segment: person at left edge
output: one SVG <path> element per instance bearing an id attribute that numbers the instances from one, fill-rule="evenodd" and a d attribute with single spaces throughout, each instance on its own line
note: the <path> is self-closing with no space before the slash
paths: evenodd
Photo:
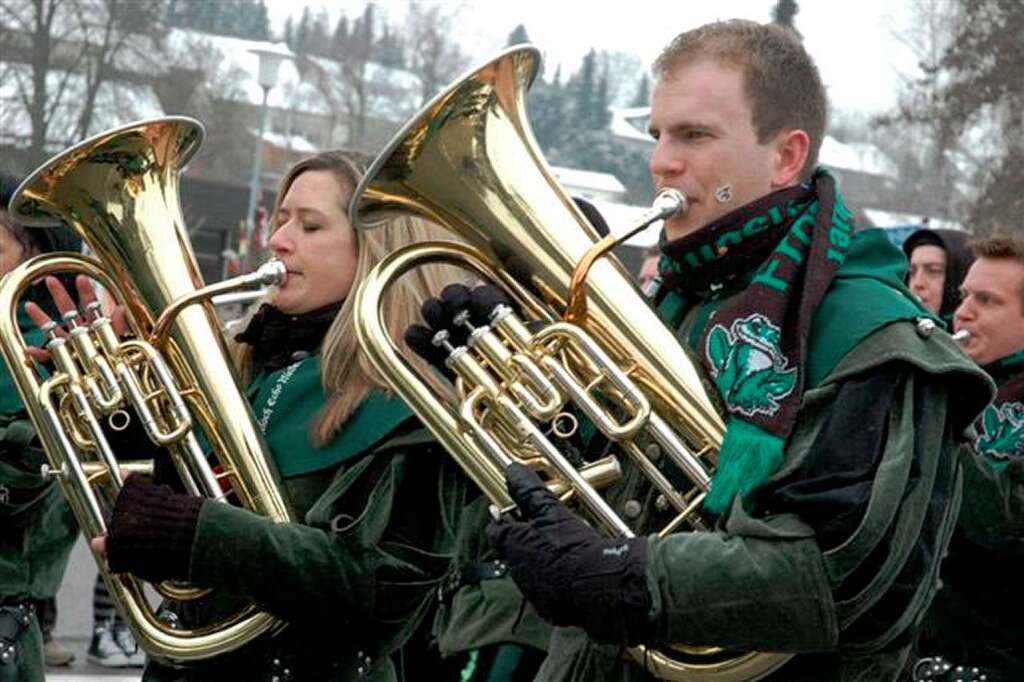
<path id="1" fill-rule="evenodd" d="M 78 533 L 78 526 L 56 483 L 41 476 L 40 469 L 46 458 L 6 364 L 0 361 L 0 682 L 35 682 L 44 680 L 44 638 L 35 604 L 54 597 L 67 567 L 70 552 Z M 18 182 L 4 175 L 0 182 L 0 278 L 29 258 L 43 253 L 80 250 L 81 242 L 67 227 L 27 230 L 12 219 L 6 208 Z M 21 308 L 17 312 L 18 324 L 28 343 L 41 343 L 42 337 Z M 42 284 L 29 287 L 22 299 L 49 306 L 49 298 Z"/>
<path id="2" fill-rule="evenodd" d="M 299 523 L 275 524 L 250 511 L 175 493 L 169 487 L 131 476 L 117 499 L 107 537 L 93 540 L 115 572 L 130 572 L 148 580 L 180 579 L 215 590 L 211 603 L 178 612 L 185 626 L 203 622 L 225 609 L 224 600 L 252 601 L 289 624 L 282 632 L 232 652 L 181 669 L 150 662 L 144 674 L 145 681 L 270 680 L 308 681 L 429 679 L 432 659 L 419 635 L 434 602 L 436 587 L 449 568 L 448 531 L 458 510 L 445 506 L 448 485 L 459 485 L 454 467 L 402 402 L 386 394 L 357 343 L 353 325 L 355 288 L 380 258 L 396 248 L 434 237 L 428 223 L 401 217 L 370 232 L 355 233 L 346 216 L 349 200 L 366 167 L 366 158 L 351 152 L 325 152 L 299 162 L 284 176 L 274 211 L 270 250 L 287 265 L 288 278 L 271 303 L 262 306 L 236 340 L 237 363 L 255 414 Z M 431 286 L 431 273 L 418 270 L 386 302 L 385 315 L 395 329 L 404 330 Z"/>

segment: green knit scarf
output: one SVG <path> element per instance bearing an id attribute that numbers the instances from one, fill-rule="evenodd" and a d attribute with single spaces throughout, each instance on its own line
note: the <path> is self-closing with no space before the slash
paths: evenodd
<path id="1" fill-rule="evenodd" d="M 795 424 L 805 385 L 806 342 L 813 314 L 846 256 L 853 234 L 852 214 L 844 204 L 831 175 L 820 168 L 807 184 L 780 190 L 738 209 L 686 238 L 661 244 L 663 255 L 659 268 L 663 284 L 685 301 L 701 300 L 748 277 L 756 266 L 754 277 L 742 292 L 715 313 L 705 327 L 698 351 L 728 411 L 727 428 L 705 507 L 716 514 L 725 511 L 738 493 L 743 498 L 782 467 L 784 445 Z"/>

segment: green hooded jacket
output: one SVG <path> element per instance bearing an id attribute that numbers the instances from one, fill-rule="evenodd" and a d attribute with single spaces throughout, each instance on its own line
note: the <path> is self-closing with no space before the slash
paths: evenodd
<path id="1" fill-rule="evenodd" d="M 966 442 L 962 434 L 991 395 L 992 385 L 945 333 L 916 324 L 925 315 L 901 284 L 905 261 L 878 230 L 856 235 L 847 260 L 815 314 L 808 343 L 807 382 L 796 427 L 786 443 L 784 465 L 745 501 L 737 499 L 709 533 L 678 532 L 661 539 L 650 535 L 647 577 L 653 605 L 650 617 L 658 641 L 797 654 L 767 679 L 790 680 L 896 680 L 905 665 L 913 632 L 935 591 L 939 556 L 949 539 L 959 504 L 960 476 L 957 455 Z M 595 645 L 577 628 L 556 628 L 539 680 L 628 681 L 654 679 L 620 647 Z M 738 292 L 722 290 L 717 299 L 675 313 L 666 321 L 679 327 L 680 337 L 694 347 L 712 311 Z M 632 470 L 609 499 L 619 510 L 634 499 L 644 506 L 648 527 L 660 528 L 652 490 Z M 841 436 L 859 431 L 876 452 L 846 448 Z M 877 402 L 879 426 L 860 422 Z"/>
<path id="2" fill-rule="evenodd" d="M 277 371 L 258 375 L 248 390 L 252 405 L 282 476 L 284 489 L 301 523 L 276 524 L 252 512 L 228 505 L 207 503 L 202 508 L 193 545 L 190 581 L 219 591 L 217 597 L 198 607 L 176 608 L 181 618 L 200 623 L 252 601 L 289 624 L 278 634 L 262 638 L 241 649 L 182 670 L 151 663 L 144 680 L 224 680 L 228 679 L 314 681 L 419 679 L 414 672 L 428 659 L 422 639 L 438 586 L 450 569 L 459 501 L 465 494 L 465 479 L 401 401 L 374 393 L 357 409 L 337 437 L 321 449 L 311 445 L 309 428 L 324 403 L 319 360 L 315 355 Z"/>

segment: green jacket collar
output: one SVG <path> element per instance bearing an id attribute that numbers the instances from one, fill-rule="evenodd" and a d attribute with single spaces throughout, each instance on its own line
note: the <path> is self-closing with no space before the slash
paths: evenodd
<path id="1" fill-rule="evenodd" d="M 338 435 L 323 447 L 313 446 L 310 435 L 310 427 L 326 403 L 327 397 L 322 385 L 319 356 L 312 356 L 276 371 L 258 375 L 250 386 L 249 395 L 255 416 L 283 477 L 297 476 L 331 467 L 360 455 L 385 438 L 413 415 L 401 400 L 389 397 L 378 391 L 371 393 L 349 418 Z"/>

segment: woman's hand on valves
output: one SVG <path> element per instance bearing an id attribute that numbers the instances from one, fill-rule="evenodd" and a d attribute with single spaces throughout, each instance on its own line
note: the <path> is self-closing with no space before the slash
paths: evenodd
<path id="1" fill-rule="evenodd" d="M 49 275 L 45 279 L 45 285 L 52 298 L 56 308 L 65 318 L 61 321 L 54 321 L 37 303 L 29 301 L 25 305 L 25 310 L 32 322 L 48 334 L 55 334 L 61 337 L 66 336 L 66 332 L 60 323 L 73 311 L 81 316 L 81 311 L 87 311 L 99 305 L 100 314 L 111 308 L 106 301 L 101 301 L 91 280 L 82 274 L 75 277 L 75 286 L 79 302 L 78 306 L 59 278 Z M 127 327 L 124 307 L 119 305 L 112 307 L 110 313 L 112 329 L 120 337 L 127 331 Z M 50 359 L 48 352 L 42 348 L 30 347 L 25 350 L 34 360 L 43 364 L 48 363 Z"/>

